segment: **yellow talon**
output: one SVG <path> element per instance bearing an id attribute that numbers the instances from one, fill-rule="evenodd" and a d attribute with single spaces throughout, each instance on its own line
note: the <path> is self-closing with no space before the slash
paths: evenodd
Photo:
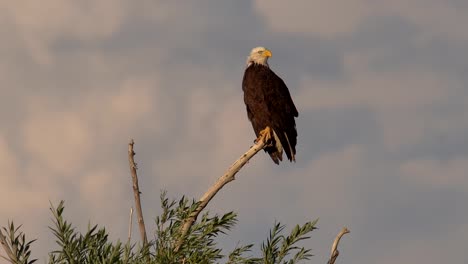
<path id="1" fill-rule="evenodd" d="M 267 126 L 264 130 L 260 131 L 258 139 L 255 141 L 258 142 L 259 140 L 263 140 L 265 143 L 265 145 L 271 144 L 272 134 L 271 128 Z"/>

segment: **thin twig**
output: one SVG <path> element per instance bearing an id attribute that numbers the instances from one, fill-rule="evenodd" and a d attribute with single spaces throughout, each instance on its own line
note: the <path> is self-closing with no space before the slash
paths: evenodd
<path id="1" fill-rule="evenodd" d="M 128 245 L 130 245 L 132 233 L 133 217 L 133 207 L 130 208 L 129 220 L 128 237 Z"/>
<path id="2" fill-rule="evenodd" d="M 5 258 L 7 257 L 1 256 L 12 263 L 17 263 L 18 259 L 17 261 L 16 255 L 13 252 L 9 245 L 8 244 L 6 236 L 3 234 L 1 230 L 0 231 L 0 243 L 5 251 L 9 259 Z"/>
<path id="3" fill-rule="evenodd" d="M 134 142 L 132 138 L 130 142 L 128 145 L 128 156 L 130 169 L 133 183 L 133 187 L 135 202 L 136 209 L 138 222 L 141 238 L 143 242 L 143 246 L 147 244 L 147 238 L 145 226 L 143 216 L 140 198 L 140 194 L 138 182 L 137 170 L 137 166 L 134 160 L 135 151 L 133 150 Z"/>
<path id="4" fill-rule="evenodd" d="M 342 236 L 345 234 L 350 233 L 350 232 L 345 226 L 336 237 L 332 246 L 331 251 L 330 260 L 329 258 L 328 264 L 334 264 L 337 257 L 338 257 L 339 253 L 338 249 L 338 245 Z"/>
<path id="5" fill-rule="evenodd" d="M 183 243 L 188 232 L 196 220 L 201 211 L 204 209 L 211 200 L 218 192 L 222 188 L 228 183 L 235 180 L 235 176 L 244 165 L 257 153 L 266 146 L 266 132 L 264 135 L 258 138 L 256 142 L 252 147 L 230 166 L 230 168 L 226 171 L 224 175 L 220 177 L 214 185 L 210 187 L 206 193 L 200 198 L 198 207 L 185 221 L 181 229 L 181 235 L 179 240 L 174 250 L 176 252 L 178 252 Z"/>

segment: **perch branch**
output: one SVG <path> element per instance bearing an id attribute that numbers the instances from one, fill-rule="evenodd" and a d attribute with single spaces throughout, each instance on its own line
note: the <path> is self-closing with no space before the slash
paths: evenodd
<path id="1" fill-rule="evenodd" d="M 147 244 L 147 238 L 145 226 L 143 216 L 140 197 L 140 192 L 138 182 L 137 170 L 137 166 L 134 160 L 135 153 L 133 149 L 134 143 L 133 138 L 128 145 L 128 156 L 130 169 L 133 183 L 133 187 L 135 203 L 136 210 L 138 222 L 141 238 L 143 242 L 143 246 Z"/>
<path id="2" fill-rule="evenodd" d="M 6 236 L 2 233 L 1 229 L 0 232 L 0 243 L 5 251 L 9 259 L 6 259 L 8 258 L 1 256 L 12 263 L 16 263 L 18 260 L 16 259 L 16 255 L 14 254 L 12 250 L 8 244 Z"/>
<path id="3" fill-rule="evenodd" d="M 350 232 L 345 226 L 339 233 L 336 237 L 332 246 L 331 251 L 330 260 L 329 258 L 328 264 L 334 264 L 339 254 L 339 252 L 337 248 L 341 238 L 344 234 L 350 233 Z"/>
<path id="4" fill-rule="evenodd" d="M 225 173 L 225 174 L 218 179 L 215 184 L 211 186 L 205 194 L 200 198 L 198 207 L 185 221 L 181 228 L 181 234 L 180 238 L 175 247 L 174 251 L 178 252 L 185 239 L 186 236 L 189 230 L 192 226 L 200 213 L 207 205 L 216 194 L 228 183 L 235 180 L 235 176 L 246 163 L 257 153 L 266 146 L 266 142 L 268 141 L 267 134 L 265 133 L 257 139 L 256 143 L 246 152 L 237 160 L 235 161 Z"/>

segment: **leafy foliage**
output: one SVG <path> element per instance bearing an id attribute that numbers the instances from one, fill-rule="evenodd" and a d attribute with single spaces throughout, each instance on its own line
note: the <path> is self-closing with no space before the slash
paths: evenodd
<path id="1" fill-rule="evenodd" d="M 281 234 L 285 226 L 280 224 L 279 222 L 275 224 L 274 228 L 270 231 L 270 235 L 266 242 L 262 244 L 263 259 L 265 264 L 287 263 L 289 264 L 298 263 L 302 260 L 307 260 L 311 258 L 310 249 L 296 246 L 296 243 L 302 240 L 309 239 L 307 234 L 317 228 L 315 226 L 318 220 L 306 223 L 302 226 L 296 225 L 289 235 L 285 237 Z M 294 257 L 286 261 L 287 256 L 296 250 Z"/>
<path id="2" fill-rule="evenodd" d="M 156 217 L 156 240 L 155 244 L 156 250 L 155 258 L 157 263 L 211 263 L 224 257 L 221 253 L 221 249 L 216 247 L 215 239 L 218 235 L 223 234 L 236 224 L 236 214 L 232 212 L 225 214 L 221 217 L 217 215 L 210 217 L 208 213 L 203 214 L 200 221 L 194 224 L 187 235 L 180 249 L 175 254 L 174 249 L 181 235 L 180 228 L 184 222 L 198 207 L 198 203 L 193 200 L 190 203 L 187 198 L 183 197 L 177 202 L 175 200 L 171 201 L 166 197 L 166 193 L 164 191 L 161 196 L 161 203 L 163 212 L 160 216 Z"/>
<path id="3" fill-rule="evenodd" d="M 56 239 L 57 249 L 49 253 L 48 264 L 54 264 L 75 263 L 79 264 L 96 263 L 120 263 L 124 264 L 143 263 L 217 263 L 224 262 L 230 264 L 289 264 L 298 263 L 311 257 L 310 250 L 297 246 L 298 242 L 309 238 L 308 234 L 315 229 L 316 221 L 306 223 L 301 226 L 297 225 L 288 236 L 282 235 L 285 226 L 277 222 L 270 232 L 269 238 L 261 245 L 262 257 L 245 256 L 252 253 L 253 245 L 238 245 L 226 256 L 216 243 L 216 238 L 230 230 L 237 222 L 237 215 L 232 211 L 221 216 L 204 213 L 188 232 L 179 250 L 174 250 L 181 236 L 180 229 L 184 222 L 198 206 L 198 202 L 183 197 L 179 200 L 171 200 L 166 197 L 166 192 L 162 192 L 161 197 L 162 214 L 155 219 L 156 227 L 154 239 L 143 245 L 109 241 L 108 233 L 105 228 L 88 225 L 87 231 L 83 234 L 77 231 L 72 224 L 64 219 L 64 201 L 60 202 L 57 208 L 50 207 L 53 217 L 53 224 L 50 228 Z M 30 246 L 35 240 L 27 242 L 24 234 L 13 223 L 9 223 L 7 228 L 3 228 L 7 234 L 7 246 L 14 252 L 16 260 L 9 256 L 3 257 L 13 263 L 30 264 L 37 260 L 29 260 L 31 254 Z"/>
<path id="4" fill-rule="evenodd" d="M 5 246 L 10 249 L 11 255 L 9 258 L 3 256 L 1 257 L 5 259 L 11 263 L 26 264 L 31 264 L 37 261 L 36 259 L 29 260 L 31 254 L 30 245 L 36 240 L 27 241 L 24 232 L 20 231 L 21 225 L 16 228 L 13 222 L 9 222 L 7 227 L 2 228 L 6 235 L 6 236 L 0 231 L 0 235 L 5 241 Z"/>
<path id="5" fill-rule="evenodd" d="M 88 226 L 87 232 L 83 235 L 76 231 L 72 224 L 63 219 L 64 203 L 62 200 L 56 210 L 52 205 L 50 209 L 54 217 L 54 227 L 49 227 L 56 238 L 56 242 L 60 249 L 50 252 L 49 255 L 49 264 L 61 263 L 75 263 L 79 264 L 94 263 L 137 263 L 142 260 L 143 252 L 148 249 L 142 248 L 137 249 L 136 252 L 132 252 L 132 248 L 129 244 L 123 245 L 119 240 L 114 244 L 108 241 L 108 235 L 105 228 L 98 229 L 97 225 L 93 226 Z"/>

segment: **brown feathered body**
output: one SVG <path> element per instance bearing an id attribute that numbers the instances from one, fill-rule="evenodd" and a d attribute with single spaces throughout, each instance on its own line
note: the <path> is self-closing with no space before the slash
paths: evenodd
<path id="1" fill-rule="evenodd" d="M 299 114 L 293 102 L 289 91 L 283 80 L 272 71 L 267 64 L 263 64 L 251 63 L 246 69 L 243 77 L 242 88 L 244 92 L 244 101 L 246 105 L 247 115 L 251 122 L 257 138 L 260 132 L 268 126 L 272 129 L 273 133 L 271 146 L 266 147 L 265 151 L 269 153 L 273 161 L 277 164 L 282 160 L 282 155 L 283 149 L 289 161 L 295 161 L 297 134 L 295 119 Z"/>

